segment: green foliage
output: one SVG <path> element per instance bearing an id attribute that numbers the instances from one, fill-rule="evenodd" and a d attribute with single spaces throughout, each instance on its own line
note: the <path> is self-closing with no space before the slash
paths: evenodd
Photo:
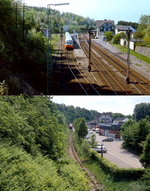
<path id="1" fill-rule="evenodd" d="M 68 123 L 72 123 L 75 119 L 80 118 L 85 118 L 86 121 L 91 121 L 95 119 L 98 114 L 98 112 L 93 110 L 88 110 L 84 108 L 77 107 L 71 106 L 67 106 L 63 104 L 57 104 L 58 108 L 65 116 L 68 122 Z"/>
<path id="2" fill-rule="evenodd" d="M 130 26 L 131 26 L 135 29 L 137 29 L 138 25 L 138 23 L 134 22 L 120 21 L 118 21 L 117 25 Z"/>
<path id="3" fill-rule="evenodd" d="M 133 114 L 135 118 L 137 121 L 146 117 L 146 116 L 150 116 L 150 103 L 142 103 L 135 105 L 135 106 Z"/>
<path id="4" fill-rule="evenodd" d="M 97 152 L 92 149 L 89 151 L 92 152 L 92 158 L 96 160 L 100 165 L 101 168 L 115 180 L 136 180 L 140 178 L 141 178 L 144 173 L 144 169 L 140 168 L 138 169 L 132 168 L 134 169 L 130 168 L 120 168 L 110 162 L 105 158 L 101 158 L 101 157 Z"/>
<path id="5" fill-rule="evenodd" d="M 79 146 L 78 144 L 78 153 L 83 160 L 87 160 L 91 157 L 91 153 L 89 151 L 90 146 L 89 145 L 86 140 L 83 140 L 80 144 Z"/>
<path id="6" fill-rule="evenodd" d="M 13 146 L 9 142 L 5 143 L 0 143 L 0 191 L 8 191 L 12 190 L 17 191 L 44 191 L 42 190 L 49 191 L 54 191 L 52 190 L 61 191 L 70 191 L 83 190 L 88 191 L 87 179 L 85 177 L 84 173 L 74 164 L 70 162 L 62 166 L 58 174 L 58 169 L 56 163 L 46 157 L 39 154 L 37 157 L 33 157 L 18 147 Z"/>
<path id="7" fill-rule="evenodd" d="M 120 113 L 112 113 L 112 118 L 115 119 L 119 117 L 124 117 L 126 116 Z"/>
<path id="8" fill-rule="evenodd" d="M 66 145 L 66 135 L 67 131 L 64 116 L 57 109 L 56 105 L 51 101 L 49 97 L 43 96 L 44 97 L 37 96 L 33 97 L 21 96 L 10 96 L 4 97 L 0 97 L 0 113 L 1 111 L 0 120 L 0 191 L 8 191 L 12 190 L 17 191 L 54 191 L 52 190 L 61 191 L 74 191 L 79 190 L 84 191 L 88 191 L 88 181 L 85 175 L 76 164 L 67 158 Z"/>
<path id="9" fill-rule="evenodd" d="M 83 138 L 88 134 L 88 130 L 87 126 L 85 122 L 85 119 L 83 118 L 79 118 L 74 121 L 74 126 L 77 134 L 79 138 Z"/>
<path id="10" fill-rule="evenodd" d="M 51 101 L 46 97 L 25 97 L 19 96 L 17 97 L 1 97 L 0 102 L 1 104 L 0 111 L 2 115 L 0 117 L 0 137 L 4 139 L 4 140 L 8 140 L 12 142 L 12 144 L 16 144 L 20 146 L 30 153 L 34 153 L 37 148 L 42 152 L 52 158 L 58 158 L 63 155 L 64 150 L 65 130 L 65 126 L 64 121 L 61 115 L 56 109 Z"/>
<path id="11" fill-rule="evenodd" d="M 89 191 L 88 182 L 89 181 L 85 178 L 85 174 L 78 168 L 77 167 L 76 165 L 72 164 L 66 165 L 68 164 L 64 165 L 62 166 L 64 167 L 60 168 L 60 172 L 59 170 L 61 176 L 63 177 L 64 181 L 65 182 L 69 182 L 68 187 L 67 185 L 68 189 L 68 190 L 73 191 L 78 191 L 76 190 L 85 191 Z"/>
<path id="12" fill-rule="evenodd" d="M 141 38 L 145 41 L 142 42 L 142 46 L 150 47 L 150 15 L 142 15 L 140 19 L 137 31 L 135 34 L 135 38 Z"/>
<path id="13" fill-rule="evenodd" d="M 119 33 L 115 35 L 114 34 L 113 40 L 114 45 L 115 44 L 119 44 L 120 43 L 120 39 L 126 36 L 124 32 L 120 32 L 122 33 Z"/>
<path id="14" fill-rule="evenodd" d="M 111 41 L 113 37 L 113 32 L 111 31 L 107 31 L 109 32 L 105 32 L 104 34 L 106 38 L 106 41 Z"/>
<path id="15" fill-rule="evenodd" d="M 97 145 L 96 136 L 97 135 L 93 134 L 90 139 L 89 143 L 92 148 L 95 148 Z"/>
<path id="16" fill-rule="evenodd" d="M 149 121 L 150 120 L 144 119 L 137 122 L 133 120 L 131 120 L 125 123 L 122 127 L 122 136 L 124 140 L 125 144 L 125 145 L 130 147 L 134 150 L 139 153 L 141 153 L 143 148 L 143 141 L 145 141 L 147 136 L 150 132 L 150 125 Z"/>
<path id="17" fill-rule="evenodd" d="M 143 148 L 143 152 L 140 159 L 141 163 L 143 163 L 143 166 L 147 168 L 150 168 L 150 151 L 149 153 L 150 149 L 150 130 L 148 135 L 149 136 L 147 136 L 145 141 L 144 142 Z M 149 174 L 150 175 L 150 171 Z M 150 178 L 150 176 L 148 177 Z"/>

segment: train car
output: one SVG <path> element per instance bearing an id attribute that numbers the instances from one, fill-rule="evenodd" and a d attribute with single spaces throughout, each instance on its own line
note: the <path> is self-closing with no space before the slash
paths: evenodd
<path id="1" fill-rule="evenodd" d="M 65 48 L 68 50 L 73 50 L 74 48 L 73 44 L 73 40 L 69 32 L 66 32 L 65 35 Z"/>

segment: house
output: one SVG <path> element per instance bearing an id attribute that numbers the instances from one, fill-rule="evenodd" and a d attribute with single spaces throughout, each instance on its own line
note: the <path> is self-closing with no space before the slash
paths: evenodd
<path id="1" fill-rule="evenodd" d="M 117 34 L 123 32 L 125 33 L 130 30 L 131 34 L 130 32 L 131 35 L 131 38 L 133 38 L 133 34 L 137 31 L 131 26 L 127 26 L 119 25 L 117 26 L 116 26 L 115 30 L 115 34 Z"/>
<path id="2" fill-rule="evenodd" d="M 104 38 L 103 34 L 108 31 L 112 31 L 114 34 L 115 30 L 115 25 L 113 20 L 108 20 L 104 19 L 106 20 L 98 20 L 96 21 L 97 35 L 95 36 L 100 37 L 101 34 Z"/>
<path id="3" fill-rule="evenodd" d="M 118 123 L 122 124 L 128 121 L 129 119 L 125 117 L 120 117 L 116 118 L 113 122 L 114 123 Z"/>
<path id="4" fill-rule="evenodd" d="M 110 112 L 105 112 L 107 113 L 104 112 L 102 113 L 100 113 L 98 117 L 98 121 L 100 122 L 107 123 L 111 123 L 112 121 L 112 113 Z"/>

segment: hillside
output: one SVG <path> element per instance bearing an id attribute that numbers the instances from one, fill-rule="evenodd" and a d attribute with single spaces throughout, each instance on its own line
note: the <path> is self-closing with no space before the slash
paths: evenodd
<path id="1" fill-rule="evenodd" d="M 39 191 L 43 190 L 52 191 L 54 190 L 59 191 L 75 191 L 79 190 L 84 191 L 88 191 L 88 181 L 85 175 L 75 163 L 69 158 L 67 150 L 68 148 L 68 144 L 67 140 L 68 130 L 63 115 L 56 109 L 56 105 L 46 97 L 27 97 L 19 96 L 17 97 L 12 96 L 8 97 L 0 97 L 0 137 L 0 191 L 8 191 L 12 190 L 17 191 Z"/>

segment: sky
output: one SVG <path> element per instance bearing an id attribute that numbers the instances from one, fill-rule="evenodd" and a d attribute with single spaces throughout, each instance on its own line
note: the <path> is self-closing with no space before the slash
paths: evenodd
<path id="1" fill-rule="evenodd" d="M 41 0 L 23 0 L 24 3 L 27 3 L 27 5 L 39 6 L 42 7 L 47 7 L 47 4 L 68 3 L 70 3 L 69 5 L 57 6 L 51 6 L 51 8 L 56 9 L 62 12 L 71 12 L 81 16 L 88 17 L 95 20 L 100 20 L 107 19 L 114 20 L 116 24 L 120 20 L 135 22 L 138 22 L 142 14 L 143 15 L 150 15 L 150 4 L 149 0 Z"/>
<path id="2" fill-rule="evenodd" d="M 133 114 L 133 112 L 135 105 L 143 102 L 146 103 L 150 103 L 150 96 L 53 96 L 53 102 L 61 104 L 63 103 L 64 104 L 67 106 L 73 105 L 75 107 L 79 106 L 77 107 L 85 108 L 91 110 L 95 110 L 99 112 L 106 112 L 121 113 L 125 115 Z"/>

